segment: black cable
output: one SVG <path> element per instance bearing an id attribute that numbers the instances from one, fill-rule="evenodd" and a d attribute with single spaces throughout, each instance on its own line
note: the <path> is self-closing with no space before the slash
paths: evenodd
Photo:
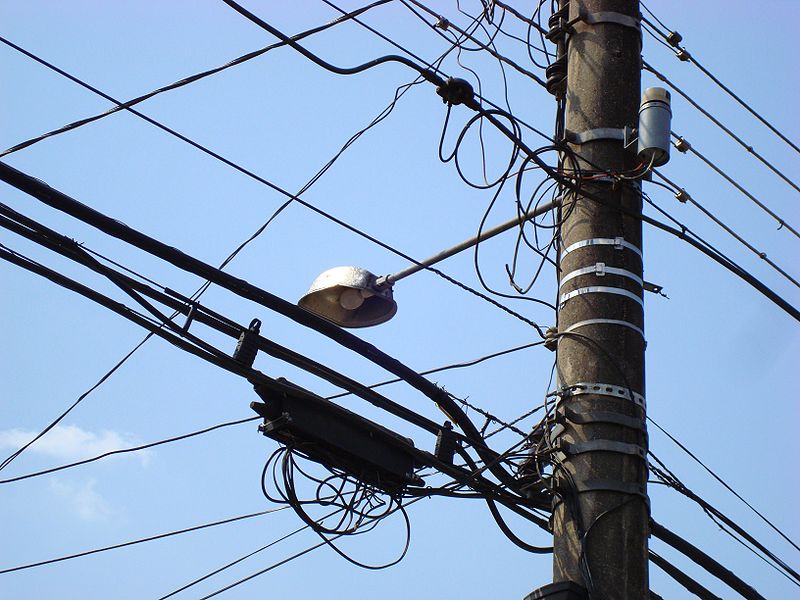
<path id="1" fill-rule="evenodd" d="M 792 180 L 765 158 L 750 145 L 732 131 L 701 106 L 691 97 L 646 61 L 643 61 L 643 68 L 651 73 L 657 78 L 676 92 L 706 117 L 733 139 L 749 153 L 753 155 L 760 162 L 789 185 L 800 193 L 800 187 Z"/>
<path id="2" fill-rule="evenodd" d="M 331 64 L 312 53 L 288 36 L 232 0 L 221 0 L 227 5 L 252 22 L 281 40 L 319 66 L 333 73 L 343 75 L 350 75 L 360 73 L 385 63 L 394 62 L 404 65 L 416 71 L 425 79 L 437 86 L 444 85 L 444 80 L 431 70 L 424 68 L 410 60 L 398 55 L 386 55 L 353 67 L 339 67 Z"/>
<path id="3" fill-rule="evenodd" d="M 110 451 L 104 453 L 90 458 L 27 474 L 0 480 L 0 484 L 7 484 L 57 472 L 67 469 L 91 463 L 110 456 L 140 451 L 154 447 L 191 438 L 224 428 L 260 420 L 261 416 L 255 416 L 219 424 L 199 430 L 184 434 L 137 446 Z"/>
<path id="4" fill-rule="evenodd" d="M 702 600 L 723 600 L 714 594 L 695 580 L 653 551 L 648 551 L 650 561 L 657 566 L 674 580 L 684 587 L 688 591 Z"/>
<path id="5" fill-rule="evenodd" d="M 295 195 L 290 193 L 279 186 L 199 143 L 132 108 L 125 107 L 129 112 L 210 156 L 237 171 L 257 181 L 321 216 L 398 256 L 414 264 L 422 266 L 420 262 L 404 253 Z M 523 322 L 535 328 L 544 337 L 542 330 L 536 323 L 529 319 L 437 269 L 429 266 L 424 266 L 424 268 L 463 290 L 476 296 Z M 120 106 L 124 104 L 94 87 L 73 76 L 35 55 L 21 48 L 18 50 L 48 68 L 66 77 L 81 86 Z M 277 210 L 285 208 L 286 203 Z"/>
<path id="6" fill-rule="evenodd" d="M 796 279 L 768 257 L 766 253 L 759 250 L 735 231 L 718 217 L 692 197 L 684 194 L 689 197 L 683 201 L 688 202 L 694 206 L 713 222 L 760 259 L 766 263 L 773 269 L 782 276 L 797 287 L 800 287 L 800 283 Z M 674 193 L 676 197 L 680 197 L 685 190 L 658 171 L 654 169 L 654 173 L 670 186 L 664 186 Z M 643 194 L 646 199 L 648 194 Z M 658 185 L 658 182 L 650 182 Z"/>
<path id="7" fill-rule="evenodd" d="M 737 541 L 787 578 L 795 585 L 800 587 L 800 574 L 761 543 L 741 526 L 686 486 L 651 450 L 649 455 L 660 466 L 649 465 L 650 470 L 664 483 L 697 504 L 716 525 Z M 747 544 L 744 540 L 750 543 L 753 547 Z M 756 550 L 761 551 L 760 555 Z"/>
<path id="8" fill-rule="evenodd" d="M 60 557 L 0 570 L 0 574 L 8 573 L 37 567 L 64 561 L 121 548 L 191 532 L 203 529 L 231 523 L 256 517 L 284 510 L 287 507 L 279 507 L 258 512 L 246 514 L 218 521 L 211 522 L 178 530 L 146 537 L 113 545 L 82 552 Z"/>
<path id="9" fill-rule="evenodd" d="M 779 528 L 775 525 L 745 499 L 726 482 L 702 461 L 690 450 L 650 417 L 648 415 L 647 420 L 655 426 L 684 452 L 697 463 L 719 483 L 743 503 L 786 541 L 800 552 L 800 546 L 792 540 Z"/>
<path id="10" fill-rule="evenodd" d="M 678 32 L 673 32 L 646 6 L 642 2 L 641 6 L 669 33 L 665 34 L 646 19 L 642 19 L 647 22 L 665 39 L 671 41 L 667 45 L 674 51 L 676 48 L 681 52 L 676 54 L 681 61 L 688 61 L 695 65 L 700 71 L 708 77 L 719 87 L 788 145 L 800 154 L 800 148 L 767 120 L 739 96 L 717 78 L 711 72 L 698 62 L 696 58 L 687 51 L 685 47 L 678 45 L 681 40 L 673 43 L 674 37 L 670 40 L 670 33 L 674 36 Z"/>
<path id="11" fill-rule="evenodd" d="M 738 576 L 705 553 L 681 537 L 651 519 L 650 524 L 650 530 L 653 535 L 687 557 L 734 590 L 744 598 L 748 600 L 767 600 L 753 588 L 742 580 Z"/>
<path id="12" fill-rule="evenodd" d="M 264 545 L 259 548 L 244 555 L 222 566 L 207 574 L 195 579 L 175 590 L 159 597 L 158 600 L 165 600 L 191 587 L 216 575 L 273 546 L 309 528 L 305 525 Z"/>
<path id="13" fill-rule="evenodd" d="M 272 50 L 287 45 L 286 41 L 282 41 L 257 50 L 247 53 L 220 66 L 189 76 L 120 104 L 93 116 L 75 121 L 61 127 L 20 143 L 0 153 L 1 157 L 26 148 L 43 140 L 94 122 L 122 110 L 129 108 L 165 92 L 177 89 L 228 69 L 263 55 Z M 390 2 L 393 0 L 377 0 L 368 5 L 343 15 L 327 23 L 291 36 L 291 40 L 298 41 L 323 31 L 348 20 L 353 19 L 373 8 Z M 28 56 L 34 58 L 20 47 L 4 38 L 0 37 L 1 42 Z"/>

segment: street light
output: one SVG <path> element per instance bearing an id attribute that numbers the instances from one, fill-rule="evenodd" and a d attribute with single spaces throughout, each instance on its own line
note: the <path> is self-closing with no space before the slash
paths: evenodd
<path id="1" fill-rule="evenodd" d="M 336 267 L 325 271 L 316 278 L 307 292 L 298 302 L 301 307 L 342 327 L 354 328 L 378 325 L 391 319 L 397 313 L 397 305 L 393 297 L 393 284 L 398 281 L 488 239 L 519 225 L 523 221 L 535 218 L 559 206 L 561 198 L 557 198 L 522 215 L 483 232 L 478 236 L 471 238 L 396 273 L 380 277 L 363 268 L 350 266 Z"/>

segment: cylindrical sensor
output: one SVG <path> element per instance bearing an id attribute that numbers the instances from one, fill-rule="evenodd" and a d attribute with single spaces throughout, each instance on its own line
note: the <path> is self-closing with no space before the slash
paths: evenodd
<path id="1" fill-rule="evenodd" d="M 666 164 L 669 160 L 670 149 L 671 121 L 670 93 L 663 88 L 657 87 L 646 88 L 643 94 L 639 112 L 638 140 L 637 155 L 644 164 L 656 167 Z"/>

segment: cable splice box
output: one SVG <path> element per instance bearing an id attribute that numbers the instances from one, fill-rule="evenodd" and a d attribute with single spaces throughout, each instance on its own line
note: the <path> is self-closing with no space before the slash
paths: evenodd
<path id="1" fill-rule="evenodd" d="M 358 479 L 392 494 L 399 494 L 408 485 L 419 486 L 425 483 L 414 472 L 419 465 L 415 459 L 413 441 L 319 396 L 280 377 L 267 384 L 255 384 L 255 391 L 264 402 L 252 402 L 250 407 L 265 420 L 258 428 L 263 434 L 304 454 L 323 465 L 343 470 Z"/>

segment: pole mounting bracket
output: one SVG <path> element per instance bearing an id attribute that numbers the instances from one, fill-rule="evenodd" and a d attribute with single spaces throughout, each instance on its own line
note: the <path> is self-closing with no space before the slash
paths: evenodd
<path id="1" fill-rule="evenodd" d="M 612 11 L 602 11 L 591 13 L 581 11 L 580 16 L 580 20 L 588 24 L 612 23 L 641 31 L 640 26 L 640 17 L 636 17 Z"/>
<path id="2" fill-rule="evenodd" d="M 636 141 L 636 130 L 628 126 L 621 128 L 603 127 L 590 129 L 580 132 L 576 132 L 569 130 L 565 130 L 564 135 L 564 139 L 570 143 L 580 145 L 589 142 L 599 140 L 622 140 L 626 148 Z"/>
<path id="3" fill-rule="evenodd" d="M 590 394 L 611 397 L 631 401 L 642 409 L 646 409 L 646 401 L 644 396 L 626 387 L 612 384 L 593 382 L 579 382 L 562 386 L 558 394 L 562 398 Z"/>

